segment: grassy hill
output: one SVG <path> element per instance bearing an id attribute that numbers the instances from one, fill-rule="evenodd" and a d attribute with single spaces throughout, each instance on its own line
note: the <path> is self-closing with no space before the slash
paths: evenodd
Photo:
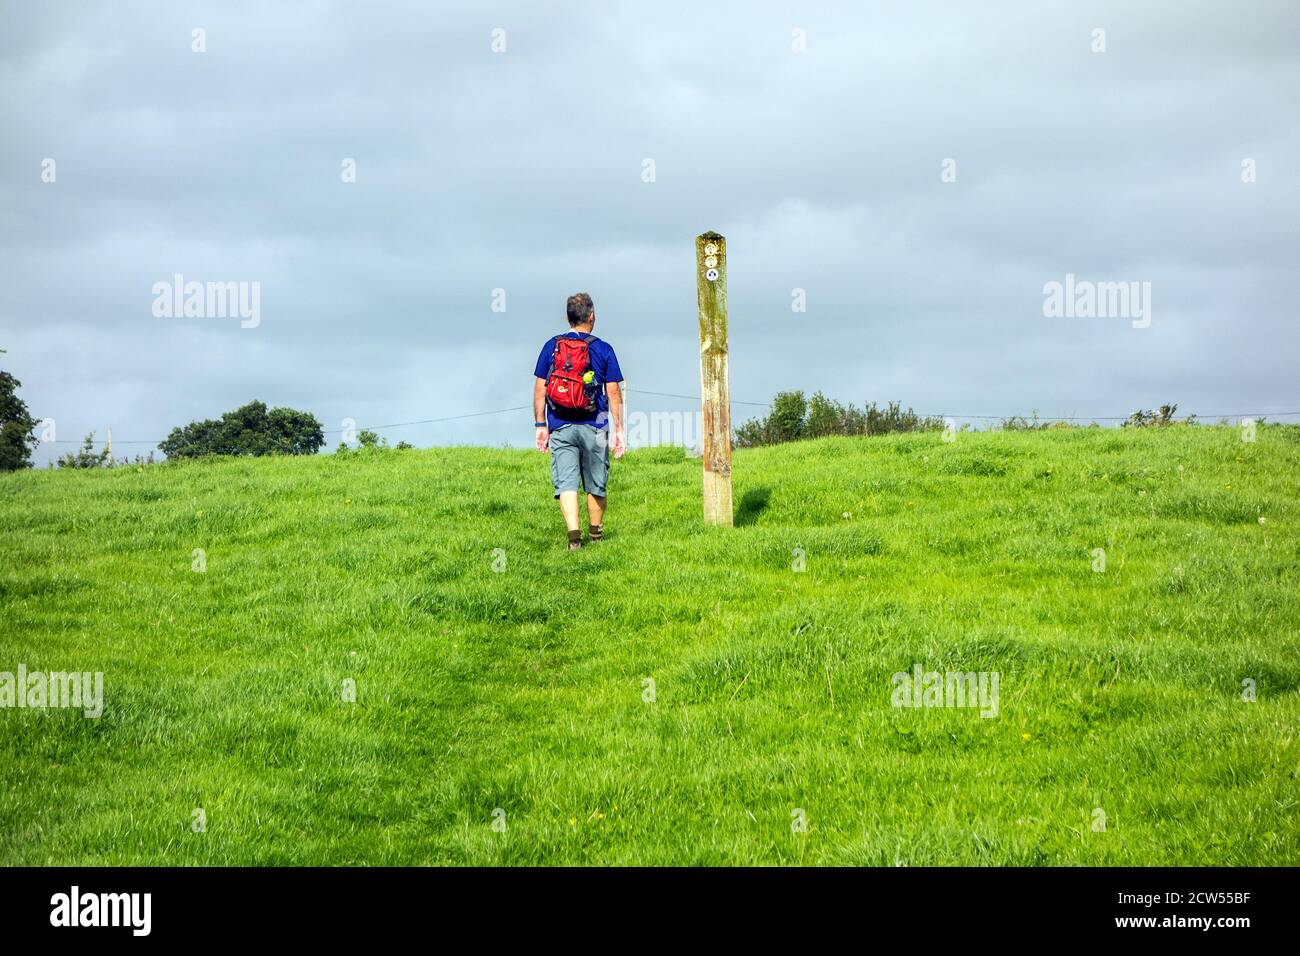
<path id="1" fill-rule="evenodd" d="M 963 434 L 948 445 L 937 434 L 819 441 L 736 453 L 734 530 L 700 526 L 700 464 L 669 448 L 634 452 L 614 467 L 606 541 L 569 555 L 549 489 L 547 459 L 533 451 L 448 449 L 0 476 L 0 669 L 104 671 L 105 712 L 98 720 L 67 710 L 0 710 L 0 864 L 99 864 L 1300 864 L 1300 428 L 1264 426 L 1253 445 L 1227 427 Z M 1000 673 L 1000 712 L 987 720 L 971 709 L 891 707 L 891 674 L 922 668 Z M 1242 700 L 1244 679 L 1256 681 L 1257 701 Z M 1094 572 L 1094 548 L 1106 549 L 1105 572 Z M 194 548 L 206 552 L 206 572 L 194 572 Z M 356 703 L 343 701 L 344 680 L 355 680 Z M 206 832 L 192 831 L 195 809 L 205 811 Z"/>

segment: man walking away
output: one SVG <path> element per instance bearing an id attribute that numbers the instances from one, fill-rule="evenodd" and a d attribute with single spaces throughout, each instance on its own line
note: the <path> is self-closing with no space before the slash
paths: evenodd
<path id="1" fill-rule="evenodd" d="M 567 527 L 569 551 L 582 548 L 578 494 L 581 487 L 587 492 L 589 541 L 601 541 L 606 508 L 610 445 L 615 458 L 621 458 L 625 450 L 624 412 L 621 388 L 623 377 L 613 347 L 592 334 L 596 318 L 593 302 L 588 293 L 576 293 L 567 299 L 568 332 L 552 337 L 543 345 L 535 367 L 534 412 L 537 450 L 551 452 L 554 491 Z"/>

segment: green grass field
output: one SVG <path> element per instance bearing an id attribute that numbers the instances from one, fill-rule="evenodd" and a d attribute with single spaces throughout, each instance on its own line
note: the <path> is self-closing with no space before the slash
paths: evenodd
<path id="1" fill-rule="evenodd" d="M 878 864 L 1101 865 L 1300 864 L 1300 427 L 1262 426 L 1253 445 L 1229 427 L 1064 430 L 823 440 L 736 453 L 734 530 L 701 527 L 699 463 L 670 448 L 635 451 L 614 466 L 606 540 L 570 556 L 548 487 L 548 461 L 536 452 L 466 448 L 0 475 L 0 670 L 104 671 L 105 713 L 95 720 L 70 710 L 0 709 L 0 864 Z M 1000 673 L 1000 713 L 987 720 L 971 709 L 891 707 L 892 673 L 922 668 Z M 191 570 L 196 548 L 206 551 L 206 573 Z M 1105 572 L 1094 572 L 1093 548 L 1106 549 Z M 344 701 L 344 680 L 355 679 L 356 703 Z M 1243 700 L 1244 679 L 1255 680 L 1257 700 Z"/>

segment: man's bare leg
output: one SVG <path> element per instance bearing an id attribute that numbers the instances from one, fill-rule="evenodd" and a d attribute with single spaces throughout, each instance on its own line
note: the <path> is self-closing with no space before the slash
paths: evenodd
<path id="1" fill-rule="evenodd" d="M 559 497 L 560 508 L 566 524 L 567 530 L 571 532 L 580 530 L 579 500 L 577 491 L 561 491 Z"/>
<path id="2" fill-rule="evenodd" d="M 606 506 L 606 497 L 588 494 L 587 499 L 589 534 L 592 540 L 600 540 L 603 535 L 603 517 Z"/>

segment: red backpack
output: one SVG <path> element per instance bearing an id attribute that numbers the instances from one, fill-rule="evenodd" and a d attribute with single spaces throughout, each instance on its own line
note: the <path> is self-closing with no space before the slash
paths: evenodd
<path id="1" fill-rule="evenodd" d="M 597 407 L 596 400 L 598 386 L 592 375 L 592 381 L 584 381 L 584 374 L 591 371 L 589 345 L 597 337 L 587 334 L 576 340 L 560 334 L 554 338 L 555 345 L 552 368 L 546 382 L 546 393 L 548 404 L 556 413 L 582 411 L 594 413 Z"/>

